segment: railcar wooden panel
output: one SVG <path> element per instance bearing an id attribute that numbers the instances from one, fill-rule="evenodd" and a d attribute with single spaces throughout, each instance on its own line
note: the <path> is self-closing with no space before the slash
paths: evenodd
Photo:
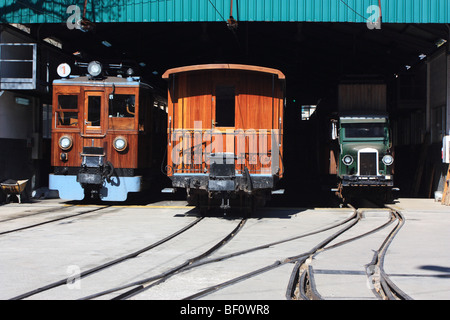
<path id="1" fill-rule="evenodd" d="M 137 168 L 138 166 L 137 149 L 138 151 L 138 136 L 136 133 L 122 132 L 116 132 L 113 134 L 109 134 L 105 139 L 106 148 L 105 148 L 107 155 L 107 160 L 110 161 L 115 168 Z M 124 151 L 118 152 L 113 147 L 113 142 L 115 138 L 120 136 L 123 137 L 127 140 L 127 147 Z"/>
<path id="2" fill-rule="evenodd" d="M 76 166 L 80 166 L 81 161 L 80 160 L 80 153 L 82 148 L 81 144 L 81 140 L 79 138 L 79 131 L 73 131 L 69 132 L 65 131 L 63 132 L 53 132 L 51 146 L 52 144 L 51 165 L 54 166 L 62 166 L 67 167 Z M 68 136 L 72 138 L 73 143 L 70 149 L 65 151 L 61 150 L 58 144 L 59 140 L 63 136 Z M 60 158 L 61 153 L 67 153 L 68 157 L 68 161 L 62 161 Z"/>
<path id="3" fill-rule="evenodd" d="M 180 98 L 177 116 L 178 115 L 176 124 L 178 128 L 194 128 L 196 121 L 200 121 L 203 128 L 211 128 L 211 115 L 212 95 L 211 91 L 212 87 L 210 81 L 210 77 L 203 73 L 197 73 L 195 74 L 186 74 L 179 80 L 179 88 L 180 90 L 178 95 Z"/>
<path id="4" fill-rule="evenodd" d="M 208 171 L 209 167 L 208 155 L 212 152 L 236 154 L 235 164 L 237 170 L 243 171 L 246 166 L 252 174 L 273 174 L 281 176 L 283 171 L 282 158 L 282 153 L 284 90 L 284 77 L 279 76 L 279 72 L 268 73 L 266 68 L 264 72 L 259 72 L 255 69 L 240 68 L 236 70 L 228 68 L 221 70 L 220 65 L 216 68 L 209 66 L 204 70 L 199 67 L 178 68 L 166 73 L 169 83 L 169 119 L 168 174 L 179 173 L 202 173 Z M 219 94 L 227 91 L 234 92 L 234 121 L 228 120 L 227 125 L 221 126 L 216 112 Z M 272 164 L 272 159 L 276 160 L 277 164 Z"/>

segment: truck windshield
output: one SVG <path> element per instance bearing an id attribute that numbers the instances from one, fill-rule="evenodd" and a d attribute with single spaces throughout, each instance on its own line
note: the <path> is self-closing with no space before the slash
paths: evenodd
<path id="1" fill-rule="evenodd" d="M 383 138 L 385 135 L 385 125 L 382 123 L 347 123 L 342 125 L 342 126 L 345 131 L 345 138 Z"/>

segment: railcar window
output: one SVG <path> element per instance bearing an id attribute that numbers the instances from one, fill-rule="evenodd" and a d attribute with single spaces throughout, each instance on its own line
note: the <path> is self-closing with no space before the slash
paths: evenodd
<path id="1" fill-rule="evenodd" d="M 216 127 L 235 127 L 235 86 L 216 86 Z"/>
<path id="2" fill-rule="evenodd" d="M 88 117 L 87 121 L 89 122 L 91 126 L 100 126 L 100 122 L 101 102 L 101 97 L 99 96 L 89 96 L 88 99 Z"/>
<path id="3" fill-rule="evenodd" d="M 385 127 L 383 124 L 375 123 L 355 123 L 353 124 L 343 124 L 343 128 L 345 129 L 345 138 L 381 138 L 385 136 Z"/>
<path id="4" fill-rule="evenodd" d="M 74 127 L 78 126 L 78 95 L 58 95 L 58 103 L 56 115 L 57 115 L 57 122 L 58 126 L 74 126 Z"/>
<path id="5" fill-rule="evenodd" d="M 131 118 L 135 116 L 135 95 L 121 94 L 115 94 L 113 98 L 109 100 L 109 117 L 114 117 L 121 118 L 125 117 L 127 118 Z"/>

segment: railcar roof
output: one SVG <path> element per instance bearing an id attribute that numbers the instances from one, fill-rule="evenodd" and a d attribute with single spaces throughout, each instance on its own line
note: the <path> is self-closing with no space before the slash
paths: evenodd
<path id="1" fill-rule="evenodd" d="M 194 71 L 211 70 L 221 70 L 225 69 L 232 70 L 241 70 L 259 72 L 272 74 L 277 75 L 280 80 L 285 80 L 285 76 L 280 70 L 264 67 L 247 65 L 233 64 L 205 64 L 201 65 L 197 65 L 187 66 L 170 69 L 165 72 L 162 77 L 164 79 L 169 79 L 170 75 L 178 73 Z"/>

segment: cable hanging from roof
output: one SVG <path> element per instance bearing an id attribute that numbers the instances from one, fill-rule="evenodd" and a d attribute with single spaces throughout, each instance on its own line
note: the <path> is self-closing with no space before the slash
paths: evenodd
<path id="1" fill-rule="evenodd" d="M 341 4 L 342 2 L 343 4 L 357 15 L 366 21 L 367 19 L 366 17 L 362 15 L 353 8 L 346 2 L 344 0 L 340 0 Z"/>
<path id="2" fill-rule="evenodd" d="M 234 37 L 239 47 L 240 47 L 240 43 L 238 38 L 236 32 L 238 25 L 238 21 L 234 19 L 233 14 L 232 16 L 233 6 L 233 0 L 231 0 L 230 9 L 230 17 L 227 21 L 211 0 L 208 0 L 209 2 L 215 10 L 220 16 L 225 23 L 226 21 L 227 26 L 233 34 Z M 236 10 L 238 10 L 238 5 L 236 2 Z"/>

